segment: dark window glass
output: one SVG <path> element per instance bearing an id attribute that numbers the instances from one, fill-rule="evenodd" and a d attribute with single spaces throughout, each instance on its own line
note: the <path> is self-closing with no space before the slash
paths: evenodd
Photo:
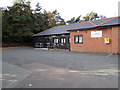
<path id="1" fill-rule="evenodd" d="M 70 36 L 68 39 L 68 43 L 70 43 Z"/>
<path id="2" fill-rule="evenodd" d="M 74 36 L 74 43 L 83 43 L 83 36 L 81 35 L 78 35 Z"/>

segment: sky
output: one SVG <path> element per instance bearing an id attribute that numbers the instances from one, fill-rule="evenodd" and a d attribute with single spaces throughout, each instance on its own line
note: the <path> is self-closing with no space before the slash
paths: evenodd
<path id="1" fill-rule="evenodd" d="M 43 9 L 48 10 L 46 11 L 51 11 L 56 10 L 60 13 L 61 17 L 65 19 L 66 20 L 68 20 L 72 18 L 73 17 L 78 17 L 80 15 L 84 16 L 88 13 L 92 12 L 92 11 L 99 14 L 99 15 L 103 15 L 107 17 L 113 17 L 118 16 L 118 3 L 120 0 L 31 0 L 31 4 L 32 8 L 35 8 L 35 6 L 37 3 L 38 2 L 39 2 Z M 15 0 L 1 0 L 0 7 L 4 7 L 13 5 L 13 1 Z"/>

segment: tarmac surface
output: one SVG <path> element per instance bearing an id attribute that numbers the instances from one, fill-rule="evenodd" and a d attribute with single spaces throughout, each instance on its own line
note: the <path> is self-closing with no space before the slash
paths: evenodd
<path id="1" fill-rule="evenodd" d="M 17 48 L 12 48 L 4 49 L 2 52 L 2 70 L 3 70 L 2 74 L 0 74 L 0 78 L 3 82 L 2 84 L 3 88 L 118 88 L 118 55 L 112 54 L 91 53 L 73 52 L 66 51 L 60 50 L 50 50 L 44 49 L 24 48 L 19 48 L 15 47 Z M 1 77 L 2 75 L 3 77 L 2 79 Z"/>

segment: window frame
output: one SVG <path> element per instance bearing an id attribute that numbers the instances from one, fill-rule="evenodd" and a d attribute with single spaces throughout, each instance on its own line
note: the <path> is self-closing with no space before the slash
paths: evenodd
<path id="1" fill-rule="evenodd" d="M 68 38 L 68 42 L 70 45 L 71 41 L 70 37 L 68 37 Z"/>
<path id="2" fill-rule="evenodd" d="M 53 43 L 59 44 L 57 43 L 59 43 L 59 39 L 57 38 L 53 38 Z M 54 42 L 55 39 L 57 39 L 57 42 Z"/>
<path id="3" fill-rule="evenodd" d="M 77 44 L 82 44 L 83 42 L 83 35 L 75 35 L 74 38 L 74 43 Z M 76 42 L 76 37 L 78 37 L 78 42 Z M 81 36 L 82 40 L 82 42 L 79 41 Z"/>
<path id="4" fill-rule="evenodd" d="M 62 44 L 66 44 L 66 37 L 61 37 L 60 40 L 61 45 Z M 63 39 L 63 42 L 61 42 L 61 39 Z M 65 41 L 65 42 L 64 43 L 64 41 Z"/>

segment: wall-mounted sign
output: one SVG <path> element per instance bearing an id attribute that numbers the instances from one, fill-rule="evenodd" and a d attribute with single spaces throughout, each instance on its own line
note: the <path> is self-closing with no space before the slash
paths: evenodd
<path id="1" fill-rule="evenodd" d="M 91 37 L 94 38 L 98 37 L 102 37 L 102 31 L 91 31 Z"/>

